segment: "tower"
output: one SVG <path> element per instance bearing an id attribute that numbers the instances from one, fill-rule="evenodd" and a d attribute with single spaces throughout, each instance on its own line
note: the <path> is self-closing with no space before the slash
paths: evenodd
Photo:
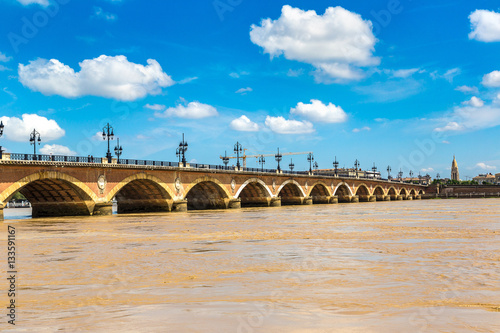
<path id="1" fill-rule="evenodd" d="M 451 169 L 451 180 L 455 180 L 458 181 L 460 180 L 459 175 L 459 171 L 457 162 L 455 156 L 454 156 Z"/>

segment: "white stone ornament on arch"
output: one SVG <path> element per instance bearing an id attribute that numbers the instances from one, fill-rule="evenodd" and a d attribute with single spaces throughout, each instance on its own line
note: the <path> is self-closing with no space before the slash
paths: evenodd
<path id="1" fill-rule="evenodd" d="M 306 192 L 308 189 L 308 184 L 306 180 L 305 186 Z"/>
<path id="2" fill-rule="evenodd" d="M 180 178 L 178 176 L 175 180 L 174 186 L 178 193 L 180 193 L 182 187 L 182 183 Z"/>
<path id="3" fill-rule="evenodd" d="M 276 191 L 276 181 L 274 178 L 273 181 L 272 185 L 273 191 Z"/>
<path id="4" fill-rule="evenodd" d="M 97 185 L 99 189 L 101 195 L 102 194 L 103 194 L 106 187 L 107 183 L 105 175 L 100 175 L 97 180 Z"/>
<path id="5" fill-rule="evenodd" d="M 234 193 L 236 185 L 236 182 L 234 178 L 231 180 L 231 188 L 233 193 Z"/>

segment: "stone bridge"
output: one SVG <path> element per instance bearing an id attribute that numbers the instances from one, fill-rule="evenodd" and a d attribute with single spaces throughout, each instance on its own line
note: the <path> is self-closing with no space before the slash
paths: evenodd
<path id="1" fill-rule="evenodd" d="M 204 168 L 132 165 L 99 163 L 0 160 L 0 219 L 3 219 L 3 208 L 16 192 L 22 193 L 32 204 L 32 217 L 91 215 L 111 215 L 113 202 L 116 199 L 118 213 L 165 212 L 201 209 L 224 209 L 257 206 L 266 206 L 328 204 L 351 202 L 364 202 L 420 199 L 427 187 L 418 185 L 380 180 L 301 174 L 289 174 L 273 172 L 253 172 L 230 170 L 213 170 Z"/>

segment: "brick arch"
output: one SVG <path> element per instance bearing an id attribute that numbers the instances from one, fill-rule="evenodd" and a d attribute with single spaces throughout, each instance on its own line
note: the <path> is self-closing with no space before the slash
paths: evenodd
<path id="1" fill-rule="evenodd" d="M 366 184 L 362 183 L 363 184 L 358 185 L 356 189 L 356 194 L 354 195 L 370 195 L 370 190 Z M 360 190 L 362 190 L 362 192 L 367 192 L 365 193 L 360 193 Z"/>
<path id="2" fill-rule="evenodd" d="M 234 196 L 236 198 L 240 197 L 241 194 L 245 188 L 249 185 L 253 183 L 256 183 L 260 185 L 263 190 L 264 188 L 264 193 L 263 193 L 265 197 L 273 197 L 273 195 L 271 191 L 267 185 L 266 186 L 265 182 L 258 178 L 250 178 L 242 184 Z"/>
<path id="3" fill-rule="evenodd" d="M 409 192 L 406 188 L 401 188 L 400 191 L 400 195 L 402 195 L 407 196 Z"/>
<path id="4" fill-rule="evenodd" d="M 301 197 L 306 197 L 306 195 L 302 188 L 298 182 L 292 179 L 289 179 L 284 182 L 283 182 L 276 192 L 279 195 L 284 188 L 288 185 L 292 184 L 296 186 Z"/>
<path id="5" fill-rule="evenodd" d="M 156 186 L 161 189 L 161 191 L 168 195 L 167 199 L 173 199 L 175 196 L 174 192 L 160 179 L 152 175 L 144 173 L 137 173 L 122 180 L 110 191 L 106 197 L 106 202 L 109 202 L 123 189 L 134 182 L 141 181 L 146 181 L 143 183 L 146 183 L 151 186 L 151 185 Z"/>
<path id="6" fill-rule="evenodd" d="M 351 196 L 353 196 L 354 195 L 352 191 L 352 190 L 347 183 L 343 182 L 342 182 L 338 184 L 334 191 L 334 195 L 338 195 L 338 192 L 339 188 L 347 188 L 349 193 L 347 194 Z"/>
<path id="7" fill-rule="evenodd" d="M 416 196 L 417 193 L 416 193 L 415 189 L 411 189 L 409 193 L 410 195 L 415 196 Z"/>
<path id="8" fill-rule="evenodd" d="M 320 195 L 328 196 L 332 196 L 331 190 L 330 189 L 324 182 L 320 181 L 318 181 L 312 185 L 308 193 L 308 196 L 311 196 L 315 190 L 315 189 L 320 191 Z"/>
<path id="9" fill-rule="evenodd" d="M 185 199 L 190 191 L 197 185 L 201 183 L 211 183 L 215 184 L 218 189 L 222 191 L 222 192 L 226 198 L 232 198 L 231 194 L 223 183 L 222 183 L 217 179 L 213 177 L 207 176 L 203 177 L 201 177 L 196 179 L 196 180 L 189 184 L 189 185 L 184 191 L 184 199 Z"/>
<path id="10" fill-rule="evenodd" d="M 45 171 L 32 174 L 17 181 L 10 186 L 6 189 L 0 194 L 0 203 L 5 203 L 17 192 L 24 188 L 28 185 L 34 182 L 39 181 L 48 181 L 52 180 L 61 181 L 70 184 L 73 190 L 77 192 L 82 200 L 86 200 L 96 202 L 98 199 L 97 195 L 85 184 L 76 178 L 60 172 L 54 171 Z"/>
<path id="11" fill-rule="evenodd" d="M 382 187 L 383 186 L 377 185 L 373 190 L 372 195 L 386 195 L 386 193 Z M 380 189 L 381 193 L 379 191 L 377 194 L 377 189 Z"/>

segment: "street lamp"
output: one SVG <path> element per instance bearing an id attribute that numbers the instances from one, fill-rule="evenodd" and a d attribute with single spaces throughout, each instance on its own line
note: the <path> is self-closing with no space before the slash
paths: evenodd
<path id="1" fill-rule="evenodd" d="M 275 154 L 275 159 L 278 163 L 277 169 L 278 173 L 281 171 L 280 167 L 280 163 L 282 160 L 282 154 L 280 154 L 279 150 L 279 146 L 278 148 L 278 151 L 276 155 Z"/>
<path id="2" fill-rule="evenodd" d="M 410 177 L 410 182 L 414 181 L 413 180 L 413 172 L 411 169 L 409 173 Z"/>
<path id="3" fill-rule="evenodd" d="M 310 164 L 310 167 L 309 172 L 312 173 L 312 164 L 314 161 L 314 157 L 313 153 L 309 153 L 307 156 L 307 160 Z"/>
<path id="4" fill-rule="evenodd" d="M 377 172 L 377 168 L 375 164 L 375 161 L 372 168 L 372 170 L 375 174 Z"/>
<path id="5" fill-rule="evenodd" d="M 120 157 L 122 154 L 123 150 L 122 146 L 120 146 L 119 142 L 119 138 L 117 138 L 117 145 L 114 149 L 115 154 L 117 157 L 117 164 L 120 164 Z"/>
<path id="6" fill-rule="evenodd" d="M 437 173 L 436 178 L 438 180 L 440 180 L 440 175 L 441 174 Z"/>
<path id="7" fill-rule="evenodd" d="M 400 168 L 400 172 L 398 174 L 399 181 L 402 181 L 403 173 L 401 169 Z"/>
<path id="8" fill-rule="evenodd" d="M 179 163 L 182 161 L 183 166 L 186 167 L 187 163 L 185 156 L 185 154 L 188 149 L 188 144 L 184 139 L 184 132 L 182 135 L 182 140 L 179 144 L 179 146 L 176 151 L 176 156 L 179 157 Z"/>
<path id="9" fill-rule="evenodd" d="M 422 182 L 422 176 L 420 171 L 419 173 L 419 177 L 418 175 L 419 180 L 419 184 L 423 183 Z"/>
<path id="10" fill-rule="evenodd" d="M 41 139 L 40 134 L 34 129 L 32 133 L 30 135 L 30 144 L 34 145 L 34 153 L 33 160 L 37 160 L 36 151 L 36 144 L 40 145 Z"/>
<path id="11" fill-rule="evenodd" d="M 226 171 L 227 170 L 227 166 L 229 162 L 229 157 L 227 155 L 227 151 L 225 151 L 225 155 L 222 159 L 225 166 Z"/>
<path id="12" fill-rule="evenodd" d="M 240 155 L 243 151 L 242 146 L 239 142 L 237 142 L 234 147 L 234 153 L 238 154 L 237 155 L 237 165 L 238 170 L 240 169 L 240 165 L 239 158 L 240 160 Z"/>
<path id="13" fill-rule="evenodd" d="M 103 129 L 102 135 L 103 139 L 103 140 L 107 140 L 108 147 L 107 151 L 106 156 L 107 159 L 109 164 L 112 163 L 112 156 L 110 148 L 110 140 L 113 140 L 114 138 L 114 134 L 113 129 L 108 122 L 107 124 Z"/>
<path id="14" fill-rule="evenodd" d="M 265 162 L 265 157 L 262 155 L 260 156 L 258 161 L 261 166 L 261 170 L 263 173 L 263 169 Z"/>
<path id="15" fill-rule="evenodd" d="M 355 166 L 356 172 L 356 178 L 358 178 L 358 169 L 360 165 L 359 161 L 356 159 L 354 166 Z"/>
<path id="16" fill-rule="evenodd" d="M 333 163 L 334 168 L 335 176 L 337 176 L 337 172 L 339 164 L 339 163 L 336 158 L 336 155 L 335 157 L 335 161 Z"/>
<path id="17" fill-rule="evenodd" d="M 318 163 L 316 162 L 318 161 L 314 162 L 314 169 L 317 171 L 319 167 Z"/>
<path id="18" fill-rule="evenodd" d="M 291 163 L 289 165 L 290 170 L 293 171 L 293 170 L 295 166 L 292 159 L 291 158 Z"/>
<path id="19" fill-rule="evenodd" d="M 2 121 L 0 121 L 0 137 L 4 136 L 3 135 L 4 126 Z M 3 151 L 2 146 L 0 146 L 0 159 L 2 159 Z"/>
<path id="20" fill-rule="evenodd" d="M 388 180 L 392 179 L 391 178 L 391 172 L 392 170 L 390 166 L 387 167 L 388 176 Z"/>

